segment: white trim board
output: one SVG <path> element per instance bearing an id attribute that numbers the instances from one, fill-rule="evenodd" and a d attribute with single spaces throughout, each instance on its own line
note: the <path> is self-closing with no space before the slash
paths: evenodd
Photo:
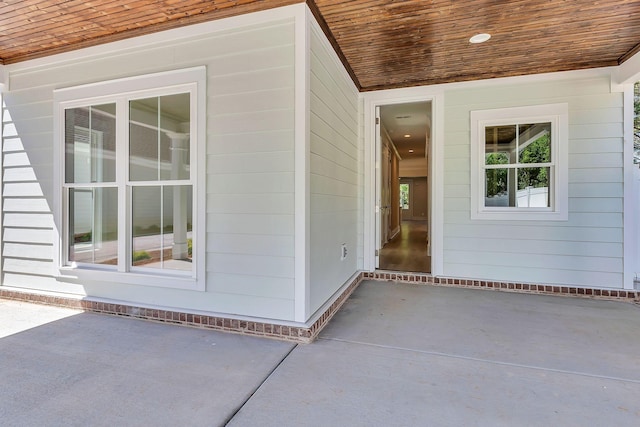
<path id="1" fill-rule="evenodd" d="M 634 281 L 638 247 L 637 237 L 637 212 L 635 212 L 635 198 L 634 191 L 635 185 L 634 172 L 633 168 L 638 167 L 633 163 L 634 149 L 633 125 L 634 107 L 634 83 L 624 85 L 624 97 L 623 118 L 624 131 L 623 150 L 623 180 L 624 184 L 623 221 L 623 289 L 631 290 L 634 289 Z"/>
<path id="2" fill-rule="evenodd" d="M 305 322 L 310 312 L 310 201 L 309 193 L 310 183 L 309 171 L 310 167 L 310 120 L 309 116 L 310 104 L 310 83 L 309 79 L 310 59 L 309 47 L 310 43 L 309 18 L 310 12 L 305 8 L 297 11 L 295 23 L 295 138 L 294 171 L 295 181 L 295 236 L 294 320 L 298 322 Z"/>
<path id="3" fill-rule="evenodd" d="M 206 193 L 206 143 L 206 66 L 188 68 L 136 76 L 131 78 L 110 80 L 98 83 L 78 86 L 53 91 L 54 139 L 54 192 L 53 213 L 55 222 L 53 259 L 55 272 L 56 280 L 73 282 L 77 280 L 94 281 L 114 281 L 120 283 L 202 291 L 206 291 L 206 253 L 205 234 L 196 230 L 206 229 L 205 197 Z M 176 91 L 189 91 L 193 121 L 189 133 L 195 136 L 190 162 L 196 174 L 189 179 L 196 191 L 193 196 L 193 209 L 194 247 L 196 255 L 193 260 L 193 270 L 191 276 L 174 274 L 168 271 L 138 273 L 131 268 L 125 268 L 132 247 L 125 243 L 128 239 L 127 230 L 131 230 L 131 219 L 124 208 L 118 210 L 118 266 L 116 270 L 103 270 L 94 266 L 79 268 L 67 264 L 64 253 L 68 243 L 65 235 L 60 235 L 60 230 L 66 230 L 67 220 L 64 197 L 64 109 L 105 101 L 113 103 L 117 109 L 116 116 L 121 118 L 123 123 L 128 123 L 129 117 L 126 98 L 134 94 L 138 95 L 174 93 Z M 117 163 L 125 165 L 116 178 L 115 184 L 126 191 L 118 191 L 118 206 L 130 206 L 129 189 L 124 178 L 128 176 L 128 137 L 126 124 L 116 128 L 118 145 Z"/>
<path id="4" fill-rule="evenodd" d="M 471 89 L 489 87 L 501 87 L 513 85 L 519 85 L 531 83 L 558 82 L 556 81 L 595 78 L 605 76 L 613 76 L 620 66 L 613 66 L 607 67 L 546 73 L 487 79 L 458 82 L 443 83 L 431 85 L 381 90 L 369 92 L 362 92 L 361 95 L 364 99 L 375 100 L 411 98 L 414 97 L 419 98 L 420 94 L 427 96 L 434 94 L 441 94 L 447 91 L 466 89 Z M 640 75 L 640 64 L 638 64 L 638 71 Z"/>
<path id="5" fill-rule="evenodd" d="M 444 270 L 443 249 L 444 236 L 443 232 L 444 221 L 444 98 L 441 88 L 423 87 L 416 88 L 366 93 L 362 94 L 364 101 L 364 232 L 363 271 L 375 271 L 376 230 L 375 209 L 377 194 L 375 185 L 377 172 L 375 138 L 375 126 L 376 108 L 383 105 L 398 104 L 429 101 L 432 103 L 432 141 L 430 145 L 431 169 L 429 173 L 432 184 L 432 190 L 429 196 L 429 202 L 432 208 L 432 215 L 429 233 L 431 240 L 432 256 L 431 274 L 435 276 L 442 275 Z"/>
<path id="6" fill-rule="evenodd" d="M 502 221 L 519 220 L 543 220 L 566 221 L 568 217 L 568 104 L 563 102 L 556 104 L 539 104 L 527 106 L 481 110 L 474 110 L 470 111 L 471 131 L 470 145 L 471 145 L 470 167 L 472 187 L 471 192 L 471 220 L 498 220 Z M 552 142 L 551 146 L 553 163 L 550 184 L 552 199 L 551 206 L 545 209 L 508 207 L 504 208 L 491 208 L 485 207 L 484 196 L 484 187 L 483 170 L 485 149 L 484 142 L 484 126 L 520 123 L 539 123 L 542 122 L 551 122 Z"/>
<path id="7" fill-rule="evenodd" d="M 615 72 L 611 74 L 613 74 L 612 81 L 613 84 L 621 85 L 634 84 L 635 82 L 640 80 L 640 51 L 633 56 L 615 68 Z"/>

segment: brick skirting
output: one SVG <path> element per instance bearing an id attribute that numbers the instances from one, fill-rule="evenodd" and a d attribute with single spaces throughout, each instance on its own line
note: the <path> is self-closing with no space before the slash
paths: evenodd
<path id="1" fill-rule="evenodd" d="M 640 303 L 640 290 L 623 290 L 601 289 L 552 285 L 486 281 L 467 279 L 434 277 L 428 274 L 376 271 L 361 273 L 355 276 L 342 293 L 317 319 L 310 327 L 295 326 L 255 321 L 235 319 L 176 311 L 140 307 L 124 304 L 112 303 L 33 293 L 0 288 L 0 298 L 77 309 L 86 311 L 201 328 L 276 339 L 300 343 L 312 343 L 321 331 L 363 280 L 391 281 L 404 283 L 498 290 L 502 291 L 573 296 L 624 301 Z"/>
<path id="2" fill-rule="evenodd" d="M 0 299 L 5 299 L 77 309 L 85 311 L 180 325 L 276 339 L 301 343 L 309 343 L 313 341 L 323 328 L 362 281 L 363 274 L 358 274 L 349 284 L 344 291 L 319 317 L 310 327 L 285 325 L 265 322 L 235 319 L 176 311 L 146 308 L 124 304 L 95 301 L 88 299 L 78 299 L 67 297 L 46 295 L 0 288 Z"/>
<path id="3" fill-rule="evenodd" d="M 640 290 L 627 290 L 605 289 L 571 286 L 537 284 L 493 281 L 455 278 L 435 277 L 428 274 L 379 271 L 363 273 L 365 279 L 383 281 L 390 281 L 415 284 L 426 284 L 438 286 L 446 286 L 470 288 L 480 288 L 516 292 L 543 294 L 564 295 L 624 301 L 640 303 Z"/>

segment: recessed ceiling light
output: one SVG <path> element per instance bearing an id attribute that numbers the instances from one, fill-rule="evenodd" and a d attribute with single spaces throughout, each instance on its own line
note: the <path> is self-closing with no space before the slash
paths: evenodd
<path id="1" fill-rule="evenodd" d="M 491 37 L 491 35 L 487 33 L 481 33 L 473 36 L 469 39 L 469 42 L 475 44 L 482 43 L 488 41 Z"/>
<path id="2" fill-rule="evenodd" d="M 412 136 L 409 134 L 405 134 L 404 136 L 405 138 L 409 138 Z"/>
<path id="3" fill-rule="evenodd" d="M 415 150 L 411 149 L 410 148 L 409 153 L 413 153 L 414 151 Z"/>

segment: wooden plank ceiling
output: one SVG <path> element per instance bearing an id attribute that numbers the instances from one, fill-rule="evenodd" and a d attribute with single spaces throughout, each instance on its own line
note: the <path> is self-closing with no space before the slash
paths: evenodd
<path id="1" fill-rule="evenodd" d="M 308 0 L 307 2 L 338 50 L 358 87 L 363 91 L 618 65 L 640 50 L 640 0 L 376 0 Z M 0 61 L 8 64 L 167 29 L 301 2 L 300 0 L 0 0 Z M 477 33 L 489 33 L 493 37 L 484 44 L 470 44 L 468 38 Z"/>

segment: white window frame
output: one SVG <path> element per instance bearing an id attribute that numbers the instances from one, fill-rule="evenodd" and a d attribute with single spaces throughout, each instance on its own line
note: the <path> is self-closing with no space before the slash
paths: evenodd
<path id="1" fill-rule="evenodd" d="M 568 219 L 568 104 L 563 103 L 496 109 L 471 111 L 471 220 L 552 220 L 563 221 Z M 488 207 L 484 205 L 485 183 L 485 128 L 489 126 L 495 126 L 551 122 L 551 143 L 552 169 L 550 177 L 551 206 L 546 208 L 520 207 Z"/>
<path id="2" fill-rule="evenodd" d="M 55 191 L 54 212 L 56 227 L 56 239 L 55 262 L 58 268 L 57 280 L 106 282 L 205 291 L 206 188 L 206 66 L 197 67 L 132 77 L 54 90 L 54 187 Z M 159 270 L 132 267 L 128 260 L 131 254 L 131 186 L 127 184 L 129 173 L 129 151 L 128 143 L 129 111 L 128 104 L 130 100 L 190 92 L 191 121 L 190 126 L 190 176 L 189 183 L 193 189 L 192 241 L 193 253 L 191 275 L 165 269 Z M 80 265 L 67 262 L 68 218 L 64 177 L 65 125 L 65 109 L 74 108 L 107 103 L 116 103 L 116 166 L 116 182 L 118 189 L 118 265 L 116 269 L 106 269 L 96 265 Z M 158 180 L 158 186 L 166 182 Z"/>

